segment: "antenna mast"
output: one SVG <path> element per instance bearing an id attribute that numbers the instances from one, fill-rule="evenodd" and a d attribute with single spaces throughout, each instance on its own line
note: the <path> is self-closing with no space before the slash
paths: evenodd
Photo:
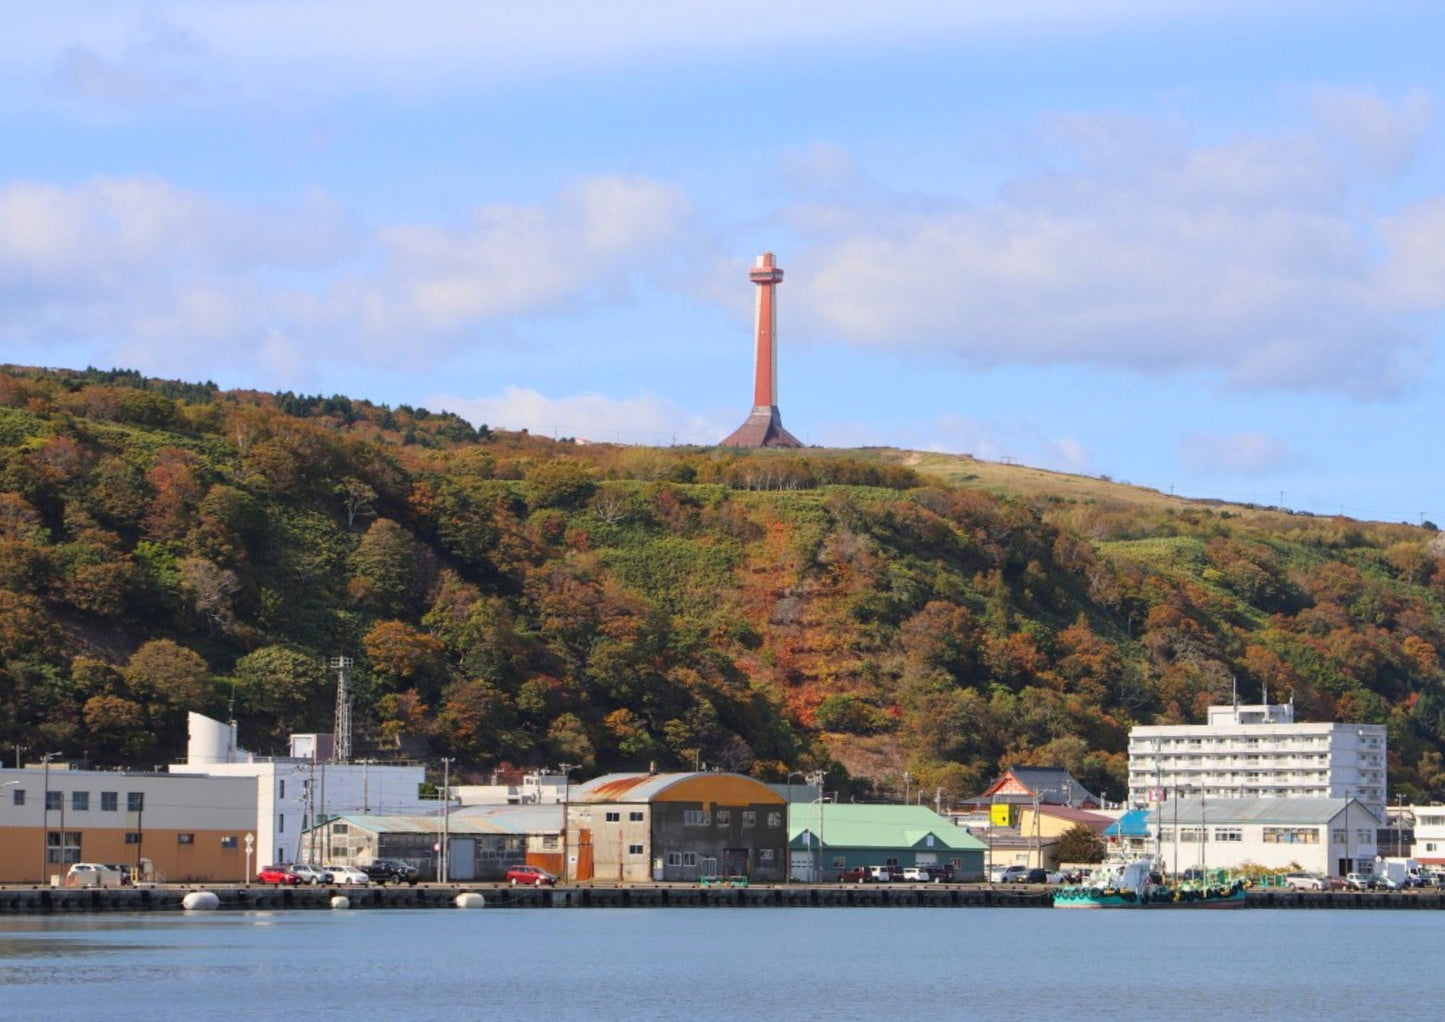
<path id="1" fill-rule="evenodd" d="M 351 760 L 351 703 L 347 679 L 349 671 L 354 663 L 351 657 L 332 657 L 329 662 L 329 668 L 337 672 L 337 685 L 334 735 L 333 762 L 346 763 Z"/>

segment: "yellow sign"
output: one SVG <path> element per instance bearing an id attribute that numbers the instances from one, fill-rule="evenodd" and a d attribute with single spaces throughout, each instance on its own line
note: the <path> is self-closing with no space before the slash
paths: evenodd
<path id="1" fill-rule="evenodd" d="M 991 825 L 996 826 L 1007 827 L 1012 825 L 1012 811 L 1013 807 L 1009 804 L 993 804 L 990 810 L 990 821 Z"/>

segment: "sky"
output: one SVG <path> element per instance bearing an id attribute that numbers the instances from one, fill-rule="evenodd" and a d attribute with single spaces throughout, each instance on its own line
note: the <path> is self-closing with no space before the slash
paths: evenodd
<path id="1" fill-rule="evenodd" d="M 73 0 L 10 7 L 0 77 L 0 363 L 133 369 L 160 377 L 447 409 L 495 427 L 632 444 L 715 444 L 751 410 L 753 257 L 770 249 L 787 275 L 778 290 L 779 402 L 785 427 L 808 445 L 938 450 L 1110 478 L 1171 492 L 1377 520 L 1445 523 L 1445 484 L 1435 456 L 1445 398 L 1445 60 L 1445 6 L 1430 2 L 1056 0 L 962 3 L 795 0 L 781 4 L 447 0 L 174 0 Z"/>

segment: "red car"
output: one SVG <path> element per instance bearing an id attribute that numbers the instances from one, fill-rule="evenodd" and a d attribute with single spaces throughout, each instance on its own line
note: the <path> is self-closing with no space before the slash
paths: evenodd
<path id="1" fill-rule="evenodd" d="M 271 884 L 293 886 L 301 884 L 301 877 L 285 865 L 269 865 L 262 868 L 257 875 L 257 881 L 263 884 Z"/>
<path id="2" fill-rule="evenodd" d="M 537 886 L 555 886 L 558 878 L 549 872 L 538 867 L 530 865 L 514 865 L 508 869 L 505 878 L 507 882 L 513 885 L 522 884 Z"/>

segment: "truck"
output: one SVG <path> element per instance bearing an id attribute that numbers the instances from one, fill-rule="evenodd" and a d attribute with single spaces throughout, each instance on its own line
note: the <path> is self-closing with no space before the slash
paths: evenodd
<path id="1" fill-rule="evenodd" d="M 1413 858 L 1387 857 L 1381 860 L 1378 874 L 1386 878 L 1396 886 L 1401 888 L 1430 886 L 1434 883 L 1429 871 Z"/>

